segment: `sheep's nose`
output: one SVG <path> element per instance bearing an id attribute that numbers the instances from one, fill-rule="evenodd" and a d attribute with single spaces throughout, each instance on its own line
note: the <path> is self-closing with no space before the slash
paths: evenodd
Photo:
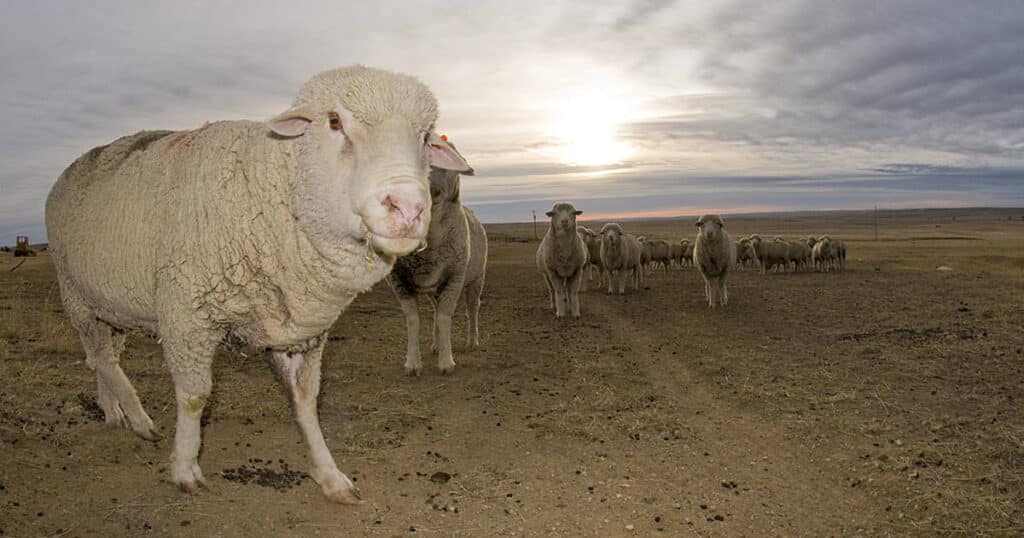
<path id="1" fill-rule="evenodd" d="M 416 223 L 419 219 L 426 207 L 422 201 L 405 199 L 394 195 L 387 195 L 381 203 L 402 226 L 410 227 Z"/>

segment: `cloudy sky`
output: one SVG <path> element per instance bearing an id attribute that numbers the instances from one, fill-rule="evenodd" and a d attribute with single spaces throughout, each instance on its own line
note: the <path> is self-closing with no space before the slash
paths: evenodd
<path id="1" fill-rule="evenodd" d="M 43 206 L 48 189 L 69 162 L 88 149 L 141 129 L 191 129 L 213 119 L 265 119 L 285 109 L 304 80 L 321 69 L 359 63 L 415 74 L 433 89 L 442 106 L 441 126 L 479 172 L 462 186 L 465 199 L 485 221 L 522 221 L 560 199 L 573 200 L 591 216 L 656 215 L 819 209 L 1024 205 L 1024 4 L 1018 1 L 661 1 L 543 1 L 287 2 L 177 0 L 173 2 L 3 2 L 0 11 L 0 242 L 9 243 L 17 232 L 43 238 Z"/>

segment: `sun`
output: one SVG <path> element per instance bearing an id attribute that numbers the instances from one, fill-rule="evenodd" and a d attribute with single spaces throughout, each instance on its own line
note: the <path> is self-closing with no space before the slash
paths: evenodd
<path id="1" fill-rule="evenodd" d="M 589 93 L 568 98 L 557 103 L 554 108 L 555 120 L 551 127 L 551 134 L 559 140 L 558 154 L 560 159 L 569 164 L 584 166 L 602 166 L 621 162 L 633 152 L 628 144 L 618 137 L 619 124 L 625 119 L 625 108 L 618 102 L 609 96 L 596 93 Z"/>

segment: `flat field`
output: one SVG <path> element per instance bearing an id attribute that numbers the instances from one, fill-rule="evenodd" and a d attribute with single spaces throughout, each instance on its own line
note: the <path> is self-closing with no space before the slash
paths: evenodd
<path id="1" fill-rule="evenodd" d="M 62 308 L 51 262 L 44 253 L 9 271 L 20 259 L 0 254 L 0 535 L 9 536 L 650 536 L 1024 536 L 1024 223 L 1019 209 L 883 212 L 876 235 L 871 213 L 829 213 L 725 220 L 734 237 L 756 232 L 769 237 L 831 234 L 848 242 L 849 269 L 840 273 L 757 274 L 749 269 L 731 274 L 729 308 L 708 310 L 699 276 L 692 267 L 653 272 L 641 290 L 611 297 L 593 286 L 583 294 L 581 321 L 555 321 L 533 261 L 536 245 L 530 225 L 490 225 L 490 259 L 482 313 L 482 348 L 466 350 L 464 319 L 457 317 L 455 375 L 441 376 L 430 367 L 419 378 L 404 375 L 405 322 L 386 283 L 359 297 L 333 328 L 325 354 L 320 416 L 327 440 L 342 470 L 358 481 L 366 502 L 358 507 L 332 506 L 306 474 L 305 451 L 285 395 L 264 357 L 222 352 L 215 363 L 215 391 L 206 417 L 201 461 L 210 488 L 196 496 L 180 493 L 167 480 L 175 409 L 173 389 L 155 337 L 132 335 L 121 363 L 165 438 L 152 443 L 105 425 L 95 401 L 95 378 Z M 674 240 L 695 234 L 691 219 L 624 223 L 627 232 Z"/>

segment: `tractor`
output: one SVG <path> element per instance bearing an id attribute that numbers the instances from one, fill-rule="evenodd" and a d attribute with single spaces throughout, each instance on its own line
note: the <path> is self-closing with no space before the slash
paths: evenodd
<path id="1" fill-rule="evenodd" d="M 28 236 L 17 236 L 16 241 L 16 246 L 14 252 L 14 257 L 35 256 L 36 252 L 30 249 L 29 240 Z"/>

